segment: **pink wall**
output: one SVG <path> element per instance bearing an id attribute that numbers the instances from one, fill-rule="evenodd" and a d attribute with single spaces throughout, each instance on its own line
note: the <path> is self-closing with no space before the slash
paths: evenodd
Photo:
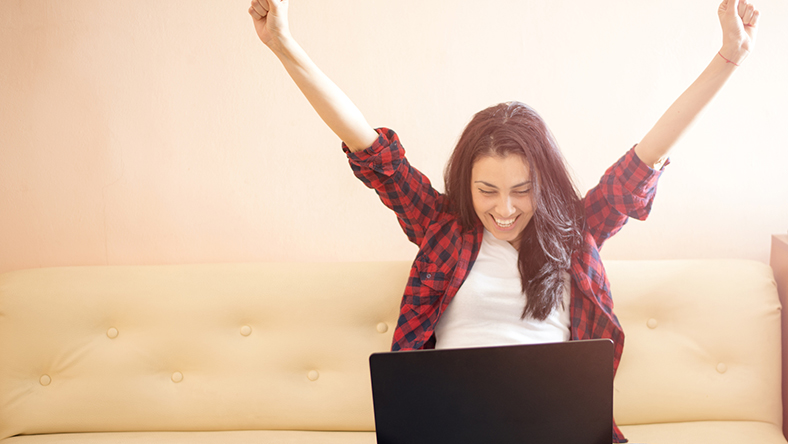
<path id="1" fill-rule="evenodd" d="M 412 258 L 416 249 L 406 241 L 392 215 L 352 176 L 335 137 L 319 120 L 274 58 L 256 38 L 246 11 L 248 0 L 107 2 L 97 0 L 0 2 L 0 272 L 42 266 L 293 260 L 383 260 Z M 720 38 L 714 3 L 669 1 L 661 3 L 617 1 L 585 4 L 569 0 L 503 2 L 487 10 L 470 1 L 393 2 L 296 0 L 291 7 L 292 31 L 322 68 L 355 100 L 373 125 L 394 127 L 401 134 L 412 162 L 440 185 L 443 165 L 464 124 L 478 109 L 513 98 L 534 105 L 551 125 L 583 188 L 589 188 L 608 165 L 639 139 L 718 51 Z M 604 248 L 607 258 L 742 257 L 768 261 L 770 234 L 788 230 L 788 187 L 784 178 L 788 156 L 783 127 L 788 118 L 788 60 L 784 56 L 788 33 L 788 4 L 779 0 L 761 0 L 762 26 L 755 52 L 678 147 L 660 188 L 652 217 L 647 223 L 632 223 Z"/>

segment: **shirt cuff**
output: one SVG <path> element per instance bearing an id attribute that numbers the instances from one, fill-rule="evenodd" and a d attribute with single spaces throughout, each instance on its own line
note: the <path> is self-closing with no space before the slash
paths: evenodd
<path id="1" fill-rule="evenodd" d="M 396 170 L 398 165 L 405 157 L 405 151 L 400 142 L 398 136 L 395 131 L 387 128 L 376 128 L 375 130 L 378 134 L 377 140 L 369 147 L 361 151 L 352 152 L 343 141 L 342 148 L 348 158 L 349 163 L 353 166 L 362 169 L 371 169 L 379 173 L 390 175 Z"/>
<path id="2" fill-rule="evenodd" d="M 663 170 L 671 161 L 667 158 L 659 170 L 652 168 L 640 159 L 635 152 L 635 145 L 611 167 L 611 172 L 613 177 L 617 177 L 619 182 L 622 187 L 636 195 L 645 196 L 655 188 Z"/>

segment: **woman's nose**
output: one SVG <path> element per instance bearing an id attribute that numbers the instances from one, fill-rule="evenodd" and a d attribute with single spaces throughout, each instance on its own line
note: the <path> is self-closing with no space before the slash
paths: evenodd
<path id="1" fill-rule="evenodd" d="M 501 199 L 496 207 L 496 212 L 502 217 L 508 217 L 514 214 L 516 210 L 513 205 L 511 198 L 507 196 Z"/>

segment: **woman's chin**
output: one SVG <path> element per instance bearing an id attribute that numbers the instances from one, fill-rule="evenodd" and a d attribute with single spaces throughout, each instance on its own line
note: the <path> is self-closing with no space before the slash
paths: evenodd
<path id="1" fill-rule="evenodd" d="M 514 226 L 507 230 L 500 230 L 497 225 L 493 227 L 488 227 L 488 231 L 497 239 L 503 241 L 509 242 L 513 242 L 517 240 L 522 232 L 522 229 L 516 230 Z"/>

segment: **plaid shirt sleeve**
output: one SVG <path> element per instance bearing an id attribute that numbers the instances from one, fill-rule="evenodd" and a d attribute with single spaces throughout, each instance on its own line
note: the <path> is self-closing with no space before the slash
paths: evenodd
<path id="1" fill-rule="evenodd" d="M 377 128 L 378 138 L 368 149 L 354 153 L 343 143 L 342 147 L 347 156 L 353 172 L 366 186 L 375 190 L 383 203 L 396 213 L 400 225 L 410 241 L 420 246 L 429 226 L 441 209 L 444 197 L 433 188 L 428 178 L 409 164 L 405 156 L 405 152 L 395 131 L 385 128 Z"/>
<path id="2" fill-rule="evenodd" d="M 604 173 L 598 185 L 588 192 L 584 200 L 586 216 L 587 230 L 593 237 L 598 248 L 609 238 L 618 232 L 630 217 L 640 220 L 645 220 L 650 212 L 655 195 L 657 182 L 663 170 L 654 170 L 646 164 L 636 155 L 633 147 Z M 670 164 L 667 160 L 663 166 Z"/>

